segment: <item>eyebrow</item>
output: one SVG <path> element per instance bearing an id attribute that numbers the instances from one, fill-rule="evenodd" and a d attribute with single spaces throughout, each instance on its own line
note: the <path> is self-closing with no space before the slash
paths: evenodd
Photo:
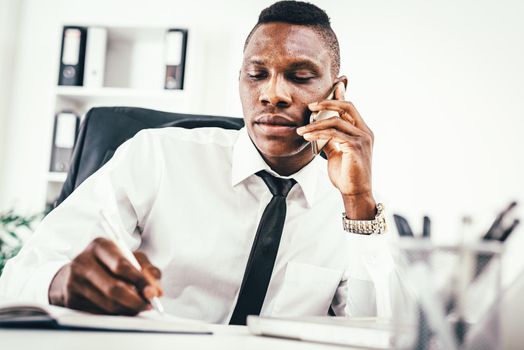
<path id="1" fill-rule="evenodd" d="M 320 70 L 317 64 L 309 60 L 300 60 L 302 61 L 295 62 L 290 65 L 289 68 L 293 70 L 298 70 L 305 69 L 310 70 L 315 73 L 319 73 Z"/>
<path id="2" fill-rule="evenodd" d="M 320 71 L 320 67 L 314 62 L 309 59 L 305 58 L 300 58 L 296 61 L 291 63 L 288 67 L 288 69 L 293 70 L 307 69 L 312 71 L 315 73 L 319 73 Z M 266 65 L 266 61 L 262 59 L 255 58 L 248 61 L 248 64 L 263 66 Z"/>
<path id="3" fill-rule="evenodd" d="M 249 64 L 257 65 L 261 65 L 261 66 L 265 65 L 265 61 L 260 59 L 252 59 L 247 62 Z"/>

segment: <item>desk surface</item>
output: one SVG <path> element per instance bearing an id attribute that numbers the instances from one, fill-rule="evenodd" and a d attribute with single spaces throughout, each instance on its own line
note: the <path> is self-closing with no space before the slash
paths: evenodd
<path id="1" fill-rule="evenodd" d="M 345 347 L 341 347 L 323 344 L 319 344 L 274 338 L 253 336 L 249 334 L 246 327 L 238 326 L 213 326 L 214 335 L 185 335 L 167 334 L 133 333 L 83 331 L 45 330 L 20 330 L 0 329 L 0 348 L 7 350 L 24 350 L 29 349 L 48 350 L 101 350 L 105 349 L 118 350 L 149 350 L 198 349 L 229 350 L 233 349 L 252 350 L 286 350 L 290 349 L 309 350 L 322 350 L 349 349 Z"/>

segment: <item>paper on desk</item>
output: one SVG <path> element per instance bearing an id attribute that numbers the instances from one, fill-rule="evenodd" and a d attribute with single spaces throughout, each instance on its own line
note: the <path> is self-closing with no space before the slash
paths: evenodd
<path id="1" fill-rule="evenodd" d="M 199 321 L 181 318 L 169 314 L 161 315 L 153 311 L 144 312 L 135 317 L 119 316 L 98 315 L 82 312 L 61 307 L 31 303 L 9 302 L 2 302 L 0 305 L 0 326 L 5 326 L 27 328 L 36 327 L 35 323 L 45 324 L 50 328 L 94 329 L 108 331 L 156 332 L 169 333 L 188 333 L 209 334 L 211 333 L 209 325 Z"/>

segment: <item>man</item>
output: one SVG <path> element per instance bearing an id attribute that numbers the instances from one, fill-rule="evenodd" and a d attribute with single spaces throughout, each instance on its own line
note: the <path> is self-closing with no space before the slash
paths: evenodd
<path id="1" fill-rule="evenodd" d="M 325 12 L 312 4 L 283 0 L 264 10 L 246 41 L 239 81 L 240 94 L 246 127 L 239 131 L 210 128 L 189 130 L 176 128 L 143 131 L 120 147 L 111 161 L 83 183 L 70 197 L 44 219 L 33 238 L 7 266 L 0 282 L 0 295 L 43 302 L 99 313 L 132 315 L 150 308 L 149 300 L 164 293 L 163 304 L 171 314 L 219 323 L 244 324 L 247 314 L 278 315 L 326 315 L 330 310 L 338 315 L 388 315 L 387 295 L 388 273 L 376 268 L 383 262 L 376 252 L 382 246 L 381 237 L 358 235 L 363 220 L 378 220 L 381 213 L 372 195 L 371 168 L 373 135 L 354 106 L 344 100 L 340 84 L 335 91 L 335 100 L 324 99 L 339 82 L 347 85 L 347 77 L 338 76 L 340 63 L 338 42 Z M 125 258 L 104 229 L 102 213 L 126 233 L 125 241 L 144 268 L 139 272 Z M 334 110 L 339 116 L 308 124 L 311 112 Z M 329 140 L 323 150 L 328 160 L 313 155 L 310 141 Z M 347 231 L 343 229 L 340 215 L 344 211 Z M 149 282 L 152 276 L 161 281 L 161 287 Z"/>

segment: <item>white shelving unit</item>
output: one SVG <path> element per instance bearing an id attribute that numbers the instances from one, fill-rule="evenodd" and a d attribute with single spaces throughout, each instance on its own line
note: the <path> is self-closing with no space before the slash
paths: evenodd
<path id="1" fill-rule="evenodd" d="M 104 106 L 115 106 L 119 105 L 132 106 L 173 111 L 189 111 L 189 101 L 187 92 L 183 90 L 161 90 L 133 88 L 109 87 L 96 88 L 69 86 L 58 86 L 55 93 L 56 99 L 56 111 L 61 110 L 72 109 L 70 110 L 85 112 L 93 107 Z"/>
<path id="2" fill-rule="evenodd" d="M 198 86 L 199 79 L 198 62 L 203 56 L 201 49 L 195 45 L 198 41 L 193 30 L 189 29 L 186 57 L 184 90 L 164 90 L 165 63 L 164 58 L 164 40 L 168 27 L 114 27 L 97 24 L 96 27 L 103 27 L 107 29 L 107 47 L 103 87 L 75 86 L 54 86 L 55 105 L 54 112 L 71 111 L 83 118 L 87 111 L 93 107 L 108 106 L 129 106 L 184 113 L 199 113 L 198 108 L 190 97 L 197 95 L 192 92 L 192 87 Z M 48 171 L 47 178 L 46 208 L 50 206 L 56 200 L 65 181 L 67 173 Z M 88 28 L 90 24 L 77 24 Z M 174 24 L 172 28 L 178 27 Z"/>

